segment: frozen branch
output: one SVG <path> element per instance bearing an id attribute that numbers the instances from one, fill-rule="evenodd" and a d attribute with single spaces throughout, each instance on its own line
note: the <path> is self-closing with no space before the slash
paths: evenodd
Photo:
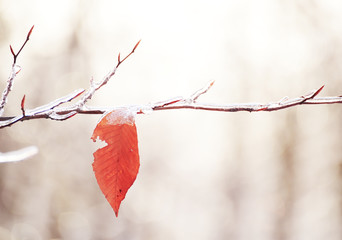
<path id="1" fill-rule="evenodd" d="M 20 66 L 16 64 L 17 59 L 19 55 L 28 41 L 33 30 L 34 26 L 32 26 L 28 33 L 25 41 L 17 53 L 15 53 L 11 45 L 10 46 L 10 50 L 13 56 L 13 62 L 11 70 L 10 77 L 8 78 L 6 87 L 4 91 L 3 92 L 2 97 L 0 103 L 0 116 L 2 116 L 4 110 L 5 104 L 6 106 L 8 96 L 12 88 L 16 75 L 20 72 L 21 68 Z"/>
<path id="2" fill-rule="evenodd" d="M 233 112 L 243 111 L 254 112 L 267 111 L 267 112 L 280 110 L 283 109 L 305 104 L 327 104 L 342 103 L 342 97 L 315 97 L 320 93 L 324 86 L 323 86 L 307 94 L 300 97 L 290 99 L 286 97 L 277 102 L 263 103 L 243 103 L 222 105 L 207 103 L 201 103 L 196 101 L 192 98 L 188 99 L 183 99 L 171 104 L 163 105 L 154 105 L 152 110 L 160 110 L 183 109 L 187 109 L 206 110 L 210 111 Z M 197 96 L 196 100 L 199 96 L 196 95 L 197 92 L 204 94 L 212 85 L 213 81 L 207 88 L 206 91 L 200 90 L 196 92 L 192 96 Z"/>
<path id="3" fill-rule="evenodd" d="M 15 162 L 24 160 L 38 153 L 38 148 L 34 146 L 30 146 L 30 147 L 23 148 L 18 150 L 9 152 L 3 153 L 0 152 L 0 163 Z"/>
<path id="4" fill-rule="evenodd" d="M 197 91 L 188 98 L 181 97 L 177 97 L 151 104 L 130 106 L 136 110 L 138 114 L 146 113 L 150 108 L 150 111 L 181 109 L 188 109 L 214 111 L 227 112 L 236 112 L 240 111 L 257 112 L 265 111 L 269 112 L 306 104 L 329 104 L 342 103 L 342 97 L 317 97 L 323 88 L 323 86 L 305 95 L 291 99 L 285 98 L 277 102 L 263 103 L 242 103 L 221 105 L 209 103 L 205 103 L 196 101 L 199 97 L 208 91 L 213 84 L 212 81 L 208 86 Z M 74 99 L 84 92 L 84 89 L 79 89 L 70 94 L 43 106 L 30 110 L 25 110 L 23 115 L 15 117 L 0 117 L 0 129 L 11 125 L 19 121 L 42 118 L 48 118 L 54 120 L 65 120 L 77 114 L 101 114 L 116 108 L 110 107 L 104 108 L 96 107 L 92 107 L 84 105 L 80 107 L 79 103 L 65 107 L 61 107 L 61 105 Z M 119 109 L 123 107 L 115 107 Z"/>
<path id="5" fill-rule="evenodd" d="M 317 97 L 322 90 L 323 86 L 305 95 L 289 99 L 287 96 L 279 101 L 267 103 L 248 103 L 226 104 L 221 105 L 210 103 L 199 102 L 198 99 L 208 91 L 213 85 L 215 81 L 211 81 L 204 87 L 196 91 L 188 97 L 177 97 L 162 101 L 141 105 L 129 106 L 139 114 L 162 110 L 183 109 L 205 110 L 210 111 L 231 112 L 246 111 L 250 112 L 275 111 L 300 105 L 309 104 L 329 104 L 342 103 L 342 96 L 326 97 Z M 32 109 L 25 109 L 25 95 L 22 99 L 20 108 L 22 114 L 18 116 L 4 117 L 0 117 L 0 128 L 8 127 L 19 121 L 24 121 L 34 119 L 38 119 L 65 120 L 77 114 L 101 114 L 114 109 L 123 107 L 94 107 L 86 105 L 87 101 L 92 98 L 96 91 L 105 85 L 115 74 L 119 66 L 130 56 L 134 53 L 140 42 L 139 40 L 129 54 L 121 59 L 120 53 L 117 58 L 117 65 L 104 77 L 102 81 L 96 82 L 91 78 L 90 86 L 87 90 L 79 89 L 63 97 L 57 99 L 45 105 Z M 5 104 L 8 94 L 14 79 L 17 72 L 13 70 L 15 65 L 16 59 L 28 40 L 32 31 L 32 27 L 27 36 L 26 40 L 16 55 L 11 47 L 10 47 L 14 60 L 11 77 L 9 78 L 8 85 L 4 92 L 0 107 L 0 114 Z M 79 97 L 81 98 L 75 103 L 65 106 L 65 104 Z"/>
<path id="6" fill-rule="evenodd" d="M 104 77 L 102 81 L 96 82 L 91 78 L 89 89 L 85 90 L 83 89 L 79 89 L 65 96 L 51 102 L 45 105 L 32 109 L 25 109 L 25 95 L 22 99 L 21 104 L 21 110 L 22 114 L 20 116 L 10 117 L 0 117 L 0 129 L 11 125 L 19 121 L 23 121 L 33 119 L 44 118 L 54 120 L 65 120 L 79 113 L 96 114 L 100 114 L 106 111 L 101 109 L 91 110 L 86 106 L 86 102 L 93 97 L 96 91 L 106 84 L 115 74 L 118 68 L 128 57 L 134 53 L 140 42 L 139 40 L 133 48 L 131 52 L 122 59 L 120 57 L 120 53 L 118 56 L 118 62 L 114 68 Z M 82 95 L 83 95 L 80 100 L 73 104 L 65 107 L 61 107 L 62 104 L 69 102 L 73 100 Z M 29 38 L 30 33 L 33 31 L 31 27 L 28 37 L 22 47 L 16 55 L 11 48 L 11 51 L 13 55 L 15 60 L 18 55 Z M 14 76 L 9 82 L 13 84 Z M 8 93 L 4 95 L 6 99 L 7 97 Z"/>
<path id="7" fill-rule="evenodd" d="M 87 101 L 91 99 L 95 92 L 96 91 L 106 84 L 115 74 L 117 69 L 130 55 L 134 53 L 134 52 L 138 46 L 141 40 L 139 40 L 136 44 L 132 50 L 125 58 L 121 60 L 120 57 L 120 52 L 118 55 L 118 62 L 116 66 L 103 78 L 103 80 L 97 83 L 92 79 L 91 79 L 90 83 L 90 87 L 86 92 L 84 96 L 77 102 L 76 106 L 78 106 L 78 108 L 82 108 L 86 103 Z"/>

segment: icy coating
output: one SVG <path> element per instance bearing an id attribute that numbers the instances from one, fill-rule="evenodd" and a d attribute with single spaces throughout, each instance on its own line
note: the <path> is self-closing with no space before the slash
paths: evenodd
<path id="1" fill-rule="evenodd" d="M 114 125 L 117 124 L 128 124 L 133 125 L 135 121 L 135 116 L 137 113 L 135 109 L 127 108 L 120 108 L 122 109 L 117 109 L 112 111 L 108 113 L 109 112 L 104 113 L 103 117 L 100 120 L 100 123 L 102 120 L 104 116 L 106 119 L 108 124 Z"/>

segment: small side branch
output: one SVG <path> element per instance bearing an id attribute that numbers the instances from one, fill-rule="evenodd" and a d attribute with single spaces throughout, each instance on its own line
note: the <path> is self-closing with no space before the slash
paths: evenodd
<path id="1" fill-rule="evenodd" d="M 200 89 L 191 95 L 190 100 L 193 102 L 195 102 L 199 97 L 207 92 L 213 85 L 215 81 L 210 81 L 208 85 Z"/>
<path id="2" fill-rule="evenodd" d="M 14 59 L 13 64 L 17 64 L 16 63 L 17 58 L 25 46 L 27 42 L 28 42 L 33 30 L 34 26 L 34 24 L 29 31 L 28 33 L 25 41 L 17 53 L 14 53 L 14 51 L 11 45 L 10 44 L 10 49 Z"/>
<path id="3" fill-rule="evenodd" d="M 124 57 L 125 58 L 121 60 L 120 57 L 120 52 L 118 55 L 118 62 L 116 66 L 104 77 L 102 81 L 98 82 L 95 82 L 92 78 L 90 82 L 90 87 L 86 92 L 82 98 L 76 103 L 76 105 L 78 108 L 82 108 L 86 103 L 87 101 L 91 99 L 95 92 L 101 88 L 103 86 L 108 83 L 109 80 L 115 75 L 116 71 L 121 64 L 130 56 L 132 55 L 138 46 L 141 41 L 142 40 L 139 40 L 134 47 L 130 53 Z"/>
<path id="4" fill-rule="evenodd" d="M 25 41 L 17 53 L 15 53 L 11 45 L 10 46 L 10 50 L 13 56 L 13 62 L 11 71 L 10 76 L 7 81 L 7 84 L 3 92 L 2 97 L 0 103 L 0 116 L 2 116 L 4 110 L 5 104 L 6 106 L 8 96 L 11 90 L 16 76 L 20 71 L 21 70 L 20 66 L 16 64 L 17 59 L 19 55 L 25 46 L 27 42 L 28 42 L 34 27 L 34 24 L 29 31 L 28 33 Z"/>
<path id="5" fill-rule="evenodd" d="M 122 59 L 120 59 L 120 53 L 118 56 L 118 62 L 114 68 L 104 77 L 102 81 L 96 82 L 91 78 L 89 89 L 85 90 L 83 89 L 79 89 L 65 96 L 51 102 L 45 105 L 32 109 L 25 109 L 25 95 L 21 102 L 21 109 L 22 115 L 14 117 L 0 117 L 0 128 L 8 127 L 15 123 L 19 121 L 23 121 L 33 119 L 40 119 L 44 118 L 53 120 L 57 120 L 61 121 L 70 118 L 79 113 L 88 114 L 101 114 L 107 110 L 98 109 L 94 110 L 90 109 L 86 106 L 87 101 L 92 98 L 96 91 L 106 84 L 115 74 L 118 68 L 128 57 L 132 55 L 138 46 L 140 42 L 139 40 L 135 45 L 131 52 Z M 82 95 L 83 95 L 80 100 L 73 104 L 65 107 L 60 106 L 75 99 Z M 19 54 L 23 47 L 22 47 L 16 55 L 11 49 L 14 58 Z M 23 46 L 28 41 L 30 33 L 33 29 L 31 27 L 28 37 Z M 9 81 L 12 85 L 13 80 Z M 6 99 L 8 94 L 5 94 Z"/>

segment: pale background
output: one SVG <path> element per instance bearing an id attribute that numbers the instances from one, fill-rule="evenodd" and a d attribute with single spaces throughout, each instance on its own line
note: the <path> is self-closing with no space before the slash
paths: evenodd
<path id="1" fill-rule="evenodd" d="M 137 179 L 124 200 L 117 218 L 99 189 L 92 171 L 93 153 L 99 145 L 89 139 L 100 115 L 78 115 L 66 121 L 34 120 L 25 122 L 0 130 L 0 151 L 5 152 L 31 145 L 39 147 L 39 154 L 24 162 L 0 164 L 0 239 L 135 239 L 198 239 L 274 240 L 317 239 L 342 240 L 342 105 L 307 105 L 270 113 L 225 113 L 185 110 L 162 111 L 137 117 L 141 167 Z M 91 102 L 92 106 L 117 106 L 129 104 L 145 104 L 181 95 L 187 96 L 211 80 L 216 80 L 215 86 L 201 100 L 214 103 L 261 102 L 277 101 L 285 96 L 297 97 L 325 84 L 322 95 L 342 95 L 342 1 L 279 1 L 270 0 L 250 1 L 217 0 L 129 1 L 92 1 L 0 0 L 0 62 L 1 92 L 9 74 L 12 61 L 9 44 L 17 51 L 31 26 L 35 25 L 30 41 L 17 60 L 22 69 L 10 95 L 5 116 L 20 114 L 20 100 L 26 93 L 26 107 L 31 108 L 45 104 L 78 88 L 88 88 L 91 77 L 99 81 L 116 63 L 117 53 L 127 54 L 139 39 L 143 39 L 136 52 L 122 65 L 113 79 L 97 93 Z"/>

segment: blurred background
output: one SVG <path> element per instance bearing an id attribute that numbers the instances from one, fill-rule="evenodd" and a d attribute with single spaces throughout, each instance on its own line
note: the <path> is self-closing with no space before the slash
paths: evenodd
<path id="1" fill-rule="evenodd" d="M 136 181 L 127 194 L 117 218 L 98 187 L 92 169 L 93 153 L 101 144 L 92 142 L 90 138 L 100 115 L 78 115 L 66 121 L 34 120 L 23 122 L 0 130 L 0 152 L 8 152 L 32 145 L 39 147 L 39 153 L 28 160 L 16 163 L 4 163 L 0 165 L 0 239 L 83 239 L 150 239 L 228 239 L 247 240 L 342 239 L 342 105 L 306 105 L 269 113 L 230 113 L 183 110 L 159 111 L 137 117 L 141 167 Z M 29 29 L 35 25 L 31 38 L 17 62 L 22 68 L 9 97 L 4 116 L 21 114 L 20 102 L 26 93 L 26 108 L 35 108 L 80 88 L 88 88 L 90 79 L 101 80 L 116 63 L 118 52 L 122 56 L 129 53 L 138 40 L 143 39 L 136 52 L 125 62 L 107 85 L 96 93 L 89 105 L 96 106 L 118 106 L 130 104 L 145 104 L 179 96 L 188 96 L 211 80 L 216 81 L 212 89 L 198 100 L 220 104 L 277 101 L 286 96 L 297 97 L 326 84 L 320 96 L 337 96 L 342 94 L 342 1 L 274 1 L 268 0 L 252 1 L 188 0 L 160 1 L 155 0 L 137 1 L 86 1 L 0 0 L 0 89 L 4 89 L 13 59 L 8 47 L 10 43 L 16 52 L 25 39 Z"/>

